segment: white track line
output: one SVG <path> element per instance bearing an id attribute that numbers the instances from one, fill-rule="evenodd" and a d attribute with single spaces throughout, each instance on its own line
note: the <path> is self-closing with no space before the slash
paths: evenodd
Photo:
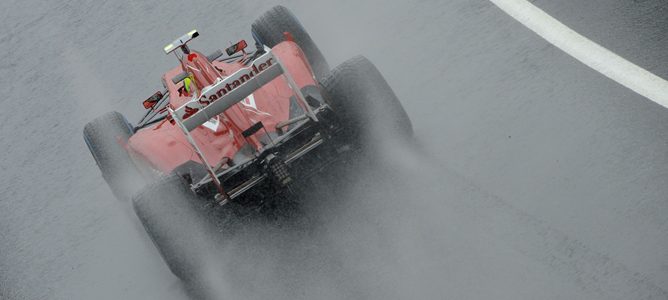
<path id="1" fill-rule="evenodd" d="M 549 42 L 588 66 L 613 80 L 660 105 L 668 108 L 668 81 L 667 81 L 632 63 L 581 35 L 560 22 L 526 0 L 489 0 L 494 4 L 528 28 Z"/>

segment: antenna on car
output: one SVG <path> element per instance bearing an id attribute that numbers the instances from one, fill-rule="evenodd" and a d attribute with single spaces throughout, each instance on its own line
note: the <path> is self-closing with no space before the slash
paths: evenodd
<path id="1" fill-rule="evenodd" d="M 199 36 L 198 30 L 194 29 L 193 30 L 182 36 L 166 46 L 163 49 L 166 54 L 168 54 L 178 49 L 182 50 L 183 54 L 187 55 L 190 54 L 190 50 L 186 43 L 190 42 L 193 39 Z M 177 58 L 181 59 L 177 53 Z"/>

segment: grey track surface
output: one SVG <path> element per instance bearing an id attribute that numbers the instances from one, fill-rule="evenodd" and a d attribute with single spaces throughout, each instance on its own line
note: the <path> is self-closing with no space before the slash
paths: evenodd
<path id="1" fill-rule="evenodd" d="M 668 177 L 668 112 L 573 60 L 526 29 L 484 0 L 368 2 L 347 1 L 283 1 L 299 16 L 333 66 L 356 54 L 366 54 L 387 77 L 412 119 L 423 152 L 393 147 L 387 155 L 391 164 L 381 167 L 366 163 L 338 183 L 324 183 L 312 191 L 313 203 L 307 210 L 317 219 L 312 227 L 291 231 L 260 224 L 227 247 L 226 275 L 220 281 L 217 297 L 290 299 L 296 298 L 599 299 L 668 299 L 668 203 L 666 196 Z M 272 4 L 237 1 L 171 1 L 46 2 L 9 0 L 1 2 L 0 83 L 2 90 L 0 162 L 0 299 L 184 299 L 189 296 L 164 265 L 132 215 L 128 204 L 116 201 L 104 183 L 80 136 L 85 122 L 113 108 L 135 119 L 141 114 L 139 102 L 159 87 L 159 75 L 175 62 L 161 53 L 162 45 L 194 27 L 203 34 L 193 45 L 207 52 L 247 35 L 252 20 Z M 586 36 L 660 76 L 667 77 L 665 4 L 660 1 L 534 1 L 537 5 Z"/>

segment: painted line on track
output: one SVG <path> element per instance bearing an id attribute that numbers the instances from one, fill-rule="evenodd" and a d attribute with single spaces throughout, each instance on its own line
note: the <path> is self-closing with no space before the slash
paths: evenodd
<path id="1" fill-rule="evenodd" d="M 537 34 L 555 46 L 591 68 L 624 86 L 660 105 L 668 108 L 668 81 L 634 64 L 583 36 L 568 27 L 526 0 L 489 0 L 506 13 Z"/>

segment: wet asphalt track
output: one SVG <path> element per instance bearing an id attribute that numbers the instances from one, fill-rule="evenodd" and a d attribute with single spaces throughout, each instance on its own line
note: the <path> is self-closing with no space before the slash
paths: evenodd
<path id="1" fill-rule="evenodd" d="M 665 194 L 668 178 L 668 112 L 578 63 L 515 22 L 487 1 L 455 1 L 383 3 L 284 1 L 306 24 L 332 65 L 361 52 L 377 64 L 404 103 L 424 151 L 395 149 L 387 154 L 391 163 L 381 167 L 363 161 L 348 177 L 337 182 L 322 180 L 305 209 L 313 219 L 301 225 L 280 227 L 258 224 L 225 249 L 225 271 L 214 295 L 232 298 L 308 298 L 589 299 L 667 299 L 668 292 L 668 205 Z M 141 114 L 139 102 L 160 86 L 158 75 L 173 64 L 173 58 L 162 56 L 161 47 L 193 26 L 203 34 L 194 46 L 207 52 L 247 34 L 253 18 L 272 5 L 242 2 L 156 1 L 128 3 L 5 1 L 2 6 L 0 49 L 5 54 L 0 65 L 2 100 L 0 207 L 0 299 L 183 299 L 189 296 L 164 265 L 133 218 L 129 205 L 116 201 L 105 186 L 80 136 L 85 122 L 111 109 L 122 111 L 133 120 Z M 573 29 L 658 75 L 667 78 L 666 4 L 661 1 L 535 1 L 534 3 Z"/>

